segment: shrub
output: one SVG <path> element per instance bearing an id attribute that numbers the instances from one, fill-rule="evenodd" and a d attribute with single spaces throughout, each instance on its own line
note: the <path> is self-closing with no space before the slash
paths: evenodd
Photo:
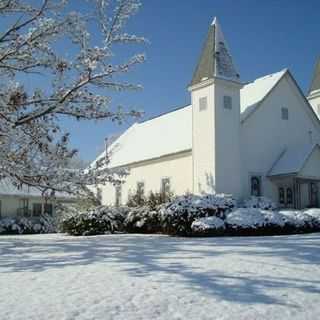
<path id="1" fill-rule="evenodd" d="M 214 216 L 210 216 L 210 217 L 201 218 L 199 219 L 194 221 L 191 226 L 193 236 L 216 236 L 221 235 L 225 232 L 225 228 L 226 228 L 224 220 L 218 217 Z"/>
<path id="2" fill-rule="evenodd" d="M 231 197 L 223 195 L 209 195 L 197 196 L 189 194 L 183 195 L 185 196 L 178 197 L 166 205 L 162 206 L 161 211 L 161 222 L 164 233 L 172 235 L 182 235 L 186 236 L 192 234 L 191 224 L 197 219 L 210 216 L 224 217 L 225 213 L 231 210 L 236 205 L 234 200 Z"/>
<path id="3" fill-rule="evenodd" d="M 147 206 L 143 206 L 143 207 L 131 209 L 127 215 L 124 221 L 124 228 L 126 232 L 133 233 L 160 233 L 162 230 L 160 222 L 160 218 L 159 211 L 151 208 Z"/>
<path id="4" fill-rule="evenodd" d="M 56 223 L 55 219 L 50 216 L 46 215 L 42 215 L 38 220 L 33 220 L 25 218 L 5 218 L 0 221 L 0 234 L 27 234 L 48 233 L 53 233 L 57 232 Z"/>
<path id="5" fill-rule="evenodd" d="M 271 200 L 265 197 L 255 197 L 253 196 L 249 199 L 244 201 L 244 208 L 255 208 L 265 210 L 276 210 L 277 208 L 276 204 Z"/>
<path id="6" fill-rule="evenodd" d="M 100 206 L 93 210 L 86 211 L 82 213 L 70 215 L 69 217 L 64 218 L 61 222 L 61 231 L 69 234 L 78 236 L 81 235 L 95 235 L 104 234 L 110 232 L 120 232 L 124 231 L 124 223 L 125 217 L 129 209 L 125 207 L 113 208 L 104 206 Z"/>

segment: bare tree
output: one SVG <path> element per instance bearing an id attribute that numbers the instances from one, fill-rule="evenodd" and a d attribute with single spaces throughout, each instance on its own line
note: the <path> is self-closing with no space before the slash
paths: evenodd
<path id="1" fill-rule="evenodd" d="M 140 6 L 140 0 L 45 0 L 41 1 L 27 0 L 0 0 L 0 174 L 0 178 L 7 177 L 17 186 L 24 184 L 37 187 L 45 193 L 56 191 L 76 192 L 86 186 L 108 183 L 116 183 L 125 172 L 107 169 L 108 158 L 101 158 L 92 168 L 76 170 L 66 169 L 67 165 L 77 152 L 69 147 L 69 134 L 64 131 L 60 123 L 62 116 L 85 120 L 107 119 L 120 122 L 127 117 L 141 115 L 138 111 L 125 109 L 121 107 L 112 107 L 112 92 L 140 89 L 140 86 L 123 81 L 121 77 L 134 66 L 144 61 L 144 54 L 137 54 L 120 63 L 115 62 L 115 46 L 119 44 L 135 44 L 144 43 L 146 39 L 124 32 L 126 24 L 129 18 L 137 12 Z M 45 83 L 41 86 L 36 86 L 32 81 L 38 77 Z M 77 5 L 85 10 L 73 11 L 69 9 Z M 89 31 L 94 30 L 94 37 Z"/>

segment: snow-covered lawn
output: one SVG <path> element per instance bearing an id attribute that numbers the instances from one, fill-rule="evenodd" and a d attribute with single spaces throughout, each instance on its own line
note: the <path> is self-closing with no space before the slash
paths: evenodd
<path id="1" fill-rule="evenodd" d="M 104 319 L 144 319 L 148 320 L 163 319 L 169 320 L 174 319 L 282 319 L 320 319 L 320 234 L 275 237 L 227 238 L 174 238 L 165 236 L 123 235 L 110 235 L 87 238 L 83 237 L 75 238 L 62 235 L 0 236 L 0 319 L 10 320 L 29 319 Z"/>

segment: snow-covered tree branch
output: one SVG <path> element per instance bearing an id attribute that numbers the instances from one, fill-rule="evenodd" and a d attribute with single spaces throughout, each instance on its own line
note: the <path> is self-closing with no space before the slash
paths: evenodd
<path id="1" fill-rule="evenodd" d="M 9 177 L 16 186 L 23 184 L 37 187 L 46 193 L 56 191 L 74 192 L 90 185 L 120 181 L 124 171 L 112 172 L 107 167 L 108 159 L 100 159 L 94 168 L 75 170 L 66 169 L 70 160 L 77 152 L 69 147 L 69 134 L 64 132 L 60 125 L 60 118 L 67 117 L 89 120 L 104 119 L 121 122 L 127 117 L 137 117 L 141 113 L 133 109 L 112 106 L 112 97 L 114 92 L 126 90 L 138 90 L 141 86 L 123 81 L 125 74 L 144 61 L 144 54 L 137 54 L 124 61 L 115 61 L 115 47 L 119 44 L 138 44 L 146 42 L 144 38 L 129 34 L 125 30 L 128 19 L 137 12 L 140 6 L 140 0 L 45 0 L 41 1 L 23 0 L 0 0 L 0 123 L 0 178 Z M 38 78 L 44 79 L 42 85 L 37 85 L 38 81 L 29 80 Z M 82 5 L 86 8 L 82 11 L 73 9 Z"/>

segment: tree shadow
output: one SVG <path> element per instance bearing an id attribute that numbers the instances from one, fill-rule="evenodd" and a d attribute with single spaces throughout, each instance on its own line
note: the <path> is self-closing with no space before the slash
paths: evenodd
<path id="1" fill-rule="evenodd" d="M 0 273 L 25 272 L 36 272 L 73 266 L 82 266 L 96 264 L 103 264 L 107 267 L 116 266 L 118 272 L 122 272 L 132 277 L 147 277 L 152 276 L 152 281 L 166 283 L 170 286 L 177 284 L 213 297 L 217 299 L 236 303 L 255 304 L 269 304 L 288 305 L 286 298 L 273 293 L 277 291 L 294 289 L 302 292 L 312 294 L 320 294 L 320 281 L 309 280 L 295 275 L 308 273 L 309 267 L 318 267 L 320 260 L 319 253 L 320 233 L 310 235 L 266 237 L 200 238 L 178 238 L 156 235 L 111 235 L 91 237 L 71 237 L 60 235 L 51 235 L 0 237 Z M 270 268 L 273 272 L 256 272 L 264 268 Z M 241 265 L 252 266 L 247 271 L 241 270 Z M 226 262 L 225 266 L 221 268 L 221 261 Z M 289 307 L 298 307 L 293 304 Z"/>

